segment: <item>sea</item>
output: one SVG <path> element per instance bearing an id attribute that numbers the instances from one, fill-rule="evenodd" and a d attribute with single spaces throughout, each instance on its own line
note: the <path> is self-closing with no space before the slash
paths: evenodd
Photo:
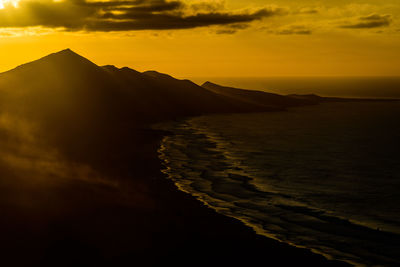
<path id="1" fill-rule="evenodd" d="M 163 171 L 176 185 L 179 189 L 192 195 L 221 214 L 238 219 L 261 235 L 298 247 L 309 249 L 328 258 L 344 261 L 357 266 L 400 266 L 400 102 L 348 102 L 344 103 L 326 103 L 318 105 L 292 108 L 282 112 L 208 115 L 183 119 L 160 124 L 155 127 L 172 133 L 164 137 L 158 153 L 164 164 Z M 374 97 L 395 98 L 398 91 L 393 91 L 390 95 L 351 93 L 353 97 Z M 322 88 L 312 92 L 320 95 L 347 96 L 341 91 L 326 94 Z"/>

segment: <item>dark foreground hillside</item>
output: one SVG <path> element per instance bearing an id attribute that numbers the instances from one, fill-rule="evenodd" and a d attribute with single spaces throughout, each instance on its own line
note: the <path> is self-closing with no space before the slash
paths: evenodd
<path id="1" fill-rule="evenodd" d="M 248 112 L 278 110 L 284 107 L 258 104 L 211 92 L 188 81 L 182 81 L 154 72 L 140 73 L 127 68 L 118 69 L 112 66 L 99 67 L 68 49 L 0 74 L 0 196 L 1 216 L 0 220 L 1 250 L 0 265 L 5 266 L 163 266 L 169 264 L 177 266 L 231 265 L 235 266 L 282 265 L 305 264 L 311 266 L 342 265 L 305 250 L 294 248 L 260 236 L 237 221 L 218 214 L 186 194 L 178 191 L 161 173 L 157 150 L 164 132 L 150 130 L 147 125 L 155 121 L 216 112 Z"/>

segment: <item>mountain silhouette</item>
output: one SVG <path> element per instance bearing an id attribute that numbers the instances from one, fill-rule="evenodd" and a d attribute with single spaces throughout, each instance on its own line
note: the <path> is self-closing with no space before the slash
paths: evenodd
<path id="1" fill-rule="evenodd" d="M 210 91 L 203 88 L 188 80 L 179 80 L 167 75 L 152 71 L 142 73 L 125 67 L 120 69 L 111 65 L 101 67 L 68 49 L 52 54 L 35 61 L 22 65 L 10 71 L 0 74 L 0 90 L 2 95 L 1 104 L 3 108 L 13 112 L 25 112 L 39 120 L 45 121 L 51 119 L 67 121 L 72 119 L 89 120 L 95 124 L 98 119 L 116 121 L 129 119 L 138 122 L 150 122 L 179 117 L 211 113 L 232 112 L 269 111 L 277 108 L 278 104 L 273 108 L 262 103 L 252 103 L 231 96 Z"/>
<path id="2" fill-rule="evenodd" d="M 15 121 L 29 122 L 35 130 L 34 135 L 59 151 L 73 161 L 83 162 L 102 167 L 106 166 L 100 162 L 109 161 L 99 156 L 111 151 L 115 154 L 126 155 L 121 149 L 127 150 L 136 143 L 140 143 L 141 137 L 146 133 L 137 133 L 147 125 L 156 122 L 190 116 L 214 113 L 245 112 L 280 110 L 281 108 L 255 104 L 212 92 L 187 80 L 179 80 L 167 75 L 152 71 L 142 73 L 126 67 L 120 68 L 110 65 L 101 67 L 70 50 L 66 49 L 0 74 L 0 114 L 7 114 Z M 128 139 L 131 146 L 125 145 Z"/>
<path id="3" fill-rule="evenodd" d="M 30 121 L 45 133 L 47 140 L 55 139 L 58 143 L 68 140 L 66 147 L 77 143 L 77 140 L 96 140 L 94 136 L 103 137 L 109 134 L 114 135 L 123 131 L 128 128 L 134 128 L 164 120 L 169 120 L 183 117 L 215 113 L 254 112 L 283 110 L 288 107 L 315 104 L 328 101 L 340 101 L 340 99 L 325 98 L 314 95 L 292 95 L 286 96 L 264 92 L 226 87 L 207 82 L 200 86 L 188 80 L 179 80 L 168 75 L 153 71 L 140 72 L 126 67 L 120 68 L 111 65 L 99 66 L 70 50 L 66 49 L 0 74 L 0 112 L 18 116 Z"/>
<path id="4" fill-rule="evenodd" d="M 246 90 L 220 86 L 209 82 L 200 86 L 188 80 L 180 80 L 155 71 L 140 72 L 126 67 L 120 68 L 111 65 L 99 66 L 69 49 L 66 49 L 0 74 L 0 114 L 9 114 L 34 124 L 42 138 L 73 158 L 82 157 L 92 160 L 96 158 L 95 150 L 106 150 L 130 135 L 149 124 L 160 121 L 192 116 L 215 113 L 253 112 L 276 111 L 294 106 L 315 104 L 326 99 L 318 96 L 286 96 L 258 91 Z"/>
<path id="5" fill-rule="evenodd" d="M 318 103 L 317 99 L 313 99 L 306 97 L 301 98 L 299 97 L 285 96 L 277 94 L 260 91 L 252 90 L 248 90 L 222 86 L 215 84 L 211 82 L 205 82 L 202 87 L 214 93 L 226 96 L 231 97 L 240 101 L 245 101 L 252 104 L 268 106 L 273 107 L 291 107 L 296 106 L 317 104 Z"/>

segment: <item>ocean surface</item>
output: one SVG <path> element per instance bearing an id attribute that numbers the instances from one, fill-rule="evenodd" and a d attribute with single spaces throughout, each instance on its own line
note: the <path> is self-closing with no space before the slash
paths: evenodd
<path id="1" fill-rule="evenodd" d="M 239 114 L 211 115 L 190 118 L 158 125 L 157 127 L 173 132 L 164 138 L 159 152 L 164 164 L 164 172 L 181 190 L 191 194 L 220 213 L 238 219 L 261 234 L 295 246 L 306 248 L 330 258 L 344 261 L 361 266 L 400 266 L 400 102 L 364 103 L 332 103 L 290 109 L 286 112 Z"/>

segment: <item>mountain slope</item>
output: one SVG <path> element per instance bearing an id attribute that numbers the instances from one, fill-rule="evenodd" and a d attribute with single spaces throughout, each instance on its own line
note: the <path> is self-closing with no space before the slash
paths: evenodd
<path id="1" fill-rule="evenodd" d="M 211 113 L 232 112 L 267 111 L 270 109 L 259 105 L 251 105 L 248 103 L 213 93 L 187 80 L 179 80 L 167 75 L 156 72 L 147 72 L 141 73 L 128 68 L 112 68 L 104 67 L 113 78 L 115 82 L 129 100 L 131 105 L 134 103 L 135 107 L 130 113 L 141 114 L 138 119 L 145 119 L 151 121 L 203 114 Z"/>
<path id="2" fill-rule="evenodd" d="M 105 151 L 124 145 L 118 140 L 129 139 L 129 135 L 134 135 L 137 128 L 141 128 L 146 124 L 188 116 L 213 113 L 269 111 L 270 107 L 250 103 L 211 92 L 187 80 L 177 80 L 167 75 L 154 72 L 141 73 L 128 68 L 118 68 L 111 66 L 100 67 L 83 57 L 68 49 L 47 56 L 40 59 L 20 66 L 12 70 L 0 74 L 0 120 L 4 113 L 8 115 L 8 121 L 21 121 L 28 122 L 36 132 L 31 134 L 45 141 L 72 158 L 80 160 L 93 160 L 96 156 L 96 151 Z"/>
<path id="3" fill-rule="evenodd" d="M 39 120 L 45 121 L 56 115 L 56 120 L 84 119 L 93 121 L 109 119 L 113 121 L 118 120 L 136 119 L 136 121 L 149 122 L 177 117 L 219 112 L 239 112 L 269 110 L 268 108 L 258 105 L 250 104 L 239 100 L 213 93 L 189 81 L 181 81 L 166 75 L 153 72 L 141 73 L 128 68 L 118 68 L 111 66 L 100 67 L 68 49 L 50 55 L 33 62 L 20 66 L 10 71 L 0 74 L 0 106 L 10 112 L 24 112 Z"/>
<path id="4" fill-rule="evenodd" d="M 319 102 L 315 99 L 303 98 L 297 98 L 288 96 L 284 96 L 276 94 L 259 91 L 242 89 L 221 86 L 210 82 L 205 82 L 202 87 L 212 92 L 222 95 L 234 98 L 241 101 L 245 101 L 252 104 L 268 106 L 273 107 L 289 107 L 296 106 L 317 104 Z"/>
<path id="5" fill-rule="evenodd" d="M 49 55 L 36 61 L 22 65 L 10 71 L 0 74 L 0 93 L 3 106 L 7 111 L 34 118 L 42 122 L 49 119 L 66 120 L 74 119 L 79 121 L 79 118 L 92 118 L 97 115 L 105 115 L 100 113 L 110 100 L 112 95 L 108 88 L 113 86 L 112 80 L 104 76 L 104 71 L 88 60 L 76 54 L 70 50 L 63 50 L 63 51 Z"/>

